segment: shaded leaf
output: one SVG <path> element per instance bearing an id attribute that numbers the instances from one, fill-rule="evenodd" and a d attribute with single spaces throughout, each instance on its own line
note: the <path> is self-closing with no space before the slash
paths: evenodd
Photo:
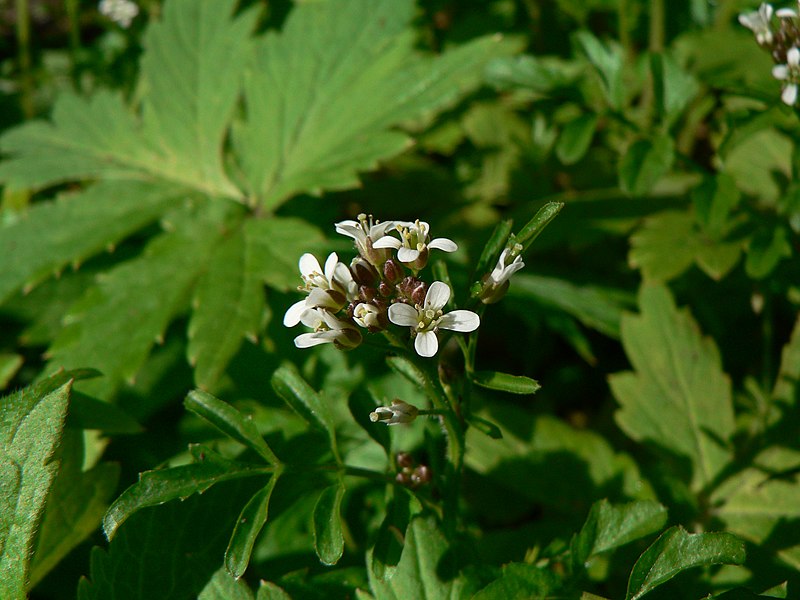
<path id="1" fill-rule="evenodd" d="M 561 582 L 556 574 L 552 570 L 534 565 L 522 563 L 510 563 L 503 566 L 502 575 L 473 596 L 471 600 L 547 600 L 554 597 L 554 595 L 562 586 Z"/>
<path id="2" fill-rule="evenodd" d="M 139 481 L 128 488 L 116 499 L 103 518 L 103 529 L 108 539 L 112 540 L 120 526 L 134 514 L 144 508 L 159 505 L 177 499 L 183 500 L 194 494 L 201 494 L 216 484 L 233 479 L 269 474 L 265 470 L 215 457 L 208 460 L 166 469 L 149 471 L 140 474 Z"/>
<path id="3" fill-rule="evenodd" d="M 620 405 L 615 417 L 622 429 L 635 440 L 650 441 L 690 459 L 693 467 L 692 485 L 696 490 L 711 483 L 732 456 L 727 443 L 734 429 L 730 381 L 722 371 L 719 353 L 712 339 L 702 337 L 697 325 L 688 313 L 677 309 L 667 289 L 659 286 L 645 285 L 640 292 L 641 315 L 624 315 L 622 323 L 622 342 L 635 371 L 613 374 L 608 381 Z"/>
<path id="4" fill-rule="evenodd" d="M 256 600 L 292 600 L 291 596 L 284 590 L 274 583 L 261 580 L 261 585 L 256 596 Z"/>
<path id="5" fill-rule="evenodd" d="M 745 270 L 748 276 L 754 279 L 762 279 L 771 273 L 782 259 L 792 256 L 792 248 L 789 242 L 786 228 L 782 226 L 767 228 L 760 228 L 751 239 L 748 245 L 745 263 Z"/>
<path id="6" fill-rule="evenodd" d="M 24 362 L 23 356 L 13 353 L 0 353 L 0 390 L 5 388 L 13 378 Z"/>
<path id="7" fill-rule="evenodd" d="M 386 580 L 392 577 L 402 556 L 407 529 L 412 517 L 421 512 L 422 506 L 409 490 L 394 486 L 391 491 L 392 496 L 388 503 L 385 516 L 378 530 L 374 545 L 371 551 L 371 573 L 380 580 Z"/>
<path id="8" fill-rule="evenodd" d="M 641 139 L 633 143 L 621 159 L 618 166 L 619 181 L 621 189 L 628 194 L 635 196 L 646 195 L 662 176 L 666 175 L 671 168 L 675 157 L 674 141 L 668 134 L 659 134 L 651 139 Z"/>
<path id="9" fill-rule="evenodd" d="M 719 564 L 742 564 L 745 559 L 744 543 L 730 533 L 708 533 L 690 534 L 680 527 L 673 527 L 663 534 L 639 557 L 630 575 L 626 600 L 637 600 L 662 584 L 668 581 L 683 571 L 694 567 Z"/>
<path id="10" fill-rule="evenodd" d="M 555 147 L 556 155 L 561 162 L 566 165 L 571 165 L 576 163 L 582 159 L 588 150 L 595 132 L 598 119 L 597 115 L 593 114 L 582 114 L 577 118 L 569 122 L 563 129 L 559 137 Z"/>
<path id="11" fill-rule="evenodd" d="M 286 363 L 274 372 L 271 381 L 272 387 L 283 400 L 312 426 L 326 433 L 330 441 L 332 449 L 336 455 L 336 442 L 333 418 L 328 407 L 320 397 L 302 377 L 294 364 Z"/>
<path id="12" fill-rule="evenodd" d="M 330 565 L 336 564 L 342 556 L 344 549 L 344 539 L 342 527 L 341 504 L 345 489 L 341 482 L 324 489 L 314 507 L 313 518 L 314 546 L 318 557 L 323 564 Z"/>
<path id="13" fill-rule="evenodd" d="M 515 241 L 523 245 L 523 252 L 528 249 L 533 242 L 559 213 L 564 206 L 564 202 L 548 202 L 537 211 L 536 215 L 527 223 L 523 227 L 515 236 Z"/>
<path id="14" fill-rule="evenodd" d="M 28 288 L 60 271 L 69 264 L 77 264 L 97 253 L 105 250 L 159 217 L 164 212 L 183 200 L 184 195 L 176 187 L 138 182 L 101 182 L 79 192 L 61 195 L 56 201 L 36 204 L 19 220 L 0 228 L 0 255 L 8 258 L 0 271 L 0 303 L 13 292 L 24 287 Z"/>
<path id="15" fill-rule="evenodd" d="M 71 382 L 62 383 L 58 388 L 52 389 L 60 374 L 37 385 L 26 388 L 0 401 L 0 596 L 11 599 L 25 598 L 29 572 L 29 563 L 34 538 L 45 507 L 45 503 L 59 466 L 53 457 L 60 440 L 68 405 Z"/>
<path id="16" fill-rule="evenodd" d="M 236 523 L 225 554 L 225 563 L 227 571 L 230 575 L 237 579 L 241 577 L 247 568 L 256 539 L 267 521 L 269 504 L 272 493 L 278 478 L 277 472 L 263 488 L 254 494 L 242 510 Z"/>
<path id="17" fill-rule="evenodd" d="M 377 162 L 404 151 L 411 142 L 406 134 L 390 128 L 413 119 L 425 118 L 453 103 L 464 93 L 480 84 L 482 67 L 492 58 L 508 53 L 512 47 L 497 38 L 482 38 L 434 58 L 421 57 L 414 49 L 415 38 L 408 26 L 415 9 L 411 0 L 378 3 L 367 0 L 333 0 L 295 5 L 280 33 L 268 33 L 258 45 L 245 85 L 246 123 L 233 137 L 251 193 L 271 209 L 299 192 L 319 193 L 323 189 L 342 189 L 358 185 L 357 172 L 375 168 Z"/>
<path id="18" fill-rule="evenodd" d="M 280 462 L 259 433 L 254 422 L 228 403 L 200 390 L 194 390 L 188 394 L 184 402 L 184 406 L 211 424 L 224 434 L 228 436 L 256 452 L 269 464 L 276 465 Z"/>
<path id="19" fill-rule="evenodd" d="M 533 394 L 541 388 L 537 381 L 524 376 L 512 375 L 495 371 L 477 371 L 473 373 L 473 382 L 478 385 L 485 388 L 516 394 L 526 395 Z"/>
<path id="20" fill-rule="evenodd" d="M 82 429 L 103 431 L 104 433 L 125 434 L 133 434 L 142 432 L 143 428 L 138 422 L 120 408 L 114 405 L 94 399 L 78 392 L 73 392 L 71 402 L 70 409 L 66 422 L 68 427 Z"/>
<path id="21" fill-rule="evenodd" d="M 597 70 L 602 80 L 607 101 L 610 106 L 617 110 L 622 108 L 625 98 L 622 75 L 624 59 L 621 47 L 614 43 L 603 43 L 590 32 L 583 29 L 575 34 L 575 40 L 590 62 Z"/>

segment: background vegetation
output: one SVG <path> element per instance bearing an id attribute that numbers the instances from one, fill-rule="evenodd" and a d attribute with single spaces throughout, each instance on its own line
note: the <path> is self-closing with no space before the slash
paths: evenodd
<path id="1" fill-rule="evenodd" d="M 477 598 L 717 598 L 792 597 L 800 587 L 800 446 L 797 433 L 800 389 L 800 203 L 797 112 L 781 102 L 781 83 L 771 75 L 773 60 L 736 17 L 757 7 L 743 0 L 318 0 L 314 1 L 150 0 L 124 28 L 87 1 L 0 0 L 0 390 L 0 595 L 4 598 Z M 464 365 L 455 342 L 424 363 L 366 346 L 344 353 L 330 345 L 299 351 L 281 317 L 297 297 L 299 255 L 354 257 L 351 240 L 333 234 L 333 224 L 365 212 L 382 219 L 423 220 L 460 247 L 433 266 L 438 279 L 446 272 L 460 307 L 469 302 L 470 284 L 490 269 L 511 231 L 518 233 L 543 208 L 551 211 L 502 302 L 486 307 L 475 353 Z M 398 397 L 426 409 L 441 384 L 471 393 L 462 464 L 453 476 L 452 437 L 433 417 L 390 429 L 367 421 L 369 411 Z M 430 482 L 396 482 L 422 465 L 432 474 Z"/>

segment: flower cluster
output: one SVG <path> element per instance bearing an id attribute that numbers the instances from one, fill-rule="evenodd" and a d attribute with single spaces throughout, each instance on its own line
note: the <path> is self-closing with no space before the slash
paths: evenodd
<path id="1" fill-rule="evenodd" d="M 754 33 L 757 43 L 770 53 L 776 64 L 773 68 L 772 75 L 783 83 L 783 90 L 781 96 L 782 101 L 788 105 L 793 106 L 798 102 L 798 86 L 800 82 L 800 10 L 788 8 L 783 8 L 776 10 L 770 4 L 762 3 L 759 8 L 755 11 L 739 15 L 739 22 Z"/>
<path id="2" fill-rule="evenodd" d="M 452 292 L 446 283 L 436 280 L 429 285 L 417 276 L 427 264 L 431 249 L 452 252 L 458 248 L 454 241 L 444 238 L 431 239 L 429 223 L 396 221 L 380 222 L 361 214 L 357 221 L 347 220 L 336 224 L 336 231 L 353 239 L 358 253 L 349 266 L 340 262 L 337 253 L 330 254 L 323 268 L 314 256 L 307 253 L 300 258 L 299 266 L 303 282 L 299 289 L 306 296 L 287 310 L 283 323 L 290 328 L 302 323 L 315 331 L 295 337 L 295 346 L 305 348 L 324 343 L 333 343 L 338 349 L 352 349 L 363 341 L 362 330 L 373 333 L 386 330 L 390 323 L 410 328 L 416 352 L 422 357 L 433 357 L 439 349 L 438 333 L 442 329 L 469 333 L 479 327 L 480 317 L 470 310 L 455 310 L 445 314 L 444 309 Z"/>
<path id="3" fill-rule="evenodd" d="M 101 0 L 98 5 L 99 12 L 113 21 L 123 28 L 128 28 L 131 24 L 133 20 L 139 13 L 139 6 L 130 0 Z"/>

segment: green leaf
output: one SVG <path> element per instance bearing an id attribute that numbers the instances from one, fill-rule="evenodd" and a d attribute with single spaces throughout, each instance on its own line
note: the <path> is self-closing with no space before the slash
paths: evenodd
<path id="1" fill-rule="evenodd" d="M 650 56 L 655 90 L 655 98 L 657 111 L 661 119 L 670 125 L 675 122 L 689 103 L 700 91 L 700 87 L 695 77 L 683 70 L 670 54 L 655 53 Z"/>
<path id="2" fill-rule="evenodd" d="M 477 589 L 475 584 L 459 574 L 456 547 L 452 548 L 432 517 L 414 517 L 407 529 L 401 558 L 392 575 L 384 579 L 376 575 L 372 551 L 367 556 L 367 569 L 373 594 L 378 600 L 440 599 L 470 598 Z"/>
<path id="3" fill-rule="evenodd" d="M 160 171 L 158 156 L 147 147 L 138 131 L 135 117 L 126 108 L 120 95 L 106 91 L 100 91 L 87 101 L 68 92 L 60 94 L 53 108 L 52 122 L 31 121 L 10 130 L 0 137 L 0 149 L 10 157 L 0 164 L 0 180 L 13 189 L 39 189 L 50 185 L 83 179 L 141 179 L 143 173 Z"/>
<path id="4" fill-rule="evenodd" d="M 629 579 L 626 600 L 637 600 L 662 584 L 670 580 L 684 570 L 695 567 L 719 564 L 742 564 L 745 559 L 744 543 L 730 533 L 708 533 L 690 534 L 680 527 L 673 527 L 657 539 L 639 558 L 634 566 Z"/>
<path id="5" fill-rule="evenodd" d="M 108 539 L 112 540 L 120 526 L 135 513 L 144 508 L 159 505 L 177 499 L 183 500 L 194 494 L 201 494 L 216 484 L 233 479 L 264 475 L 266 471 L 248 465 L 238 464 L 218 457 L 210 458 L 204 461 L 161 470 L 154 470 L 141 473 L 139 481 L 124 491 L 108 510 L 103 520 L 103 529 Z"/>
<path id="6" fill-rule="evenodd" d="M 5 260 L 0 275 L 0 303 L 23 286 L 29 289 L 42 280 L 59 272 L 70 263 L 76 265 L 95 254 L 112 247 L 129 235 L 158 218 L 161 214 L 181 201 L 186 194 L 174 187 L 137 182 L 101 182 L 77 193 L 64 194 L 54 202 L 45 202 L 32 206 L 25 216 L 7 226 L 0 226 L 0 255 L 12 258 Z"/>
<path id="7" fill-rule="evenodd" d="M 619 290 L 607 289 L 589 285 L 577 285 L 565 279 L 520 273 L 514 276 L 507 298 L 515 302 L 508 302 L 515 312 L 529 311 L 531 300 L 567 313 L 585 325 L 613 338 L 618 338 L 623 310 L 632 304 L 633 298 L 627 298 L 628 294 Z"/>
<path id="8" fill-rule="evenodd" d="M 243 580 L 237 579 L 230 575 L 224 568 L 220 568 L 205 586 L 198 596 L 198 600 L 254 600 L 254 594 Z"/>
<path id="9" fill-rule="evenodd" d="M 493 268 L 495 263 L 506 244 L 512 231 L 512 220 L 505 220 L 499 222 L 496 226 L 490 238 L 484 247 L 475 269 L 475 272 L 479 277 L 485 273 L 489 273 Z"/>
<path id="10" fill-rule="evenodd" d="M 67 426 L 73 428 L 102 431 L 106 433 L 121 434 L 131 434 L 140 433 L 144 430 L 139 423 L 119 407 L 87 396 L 78 392 L 73 392 L 71 400 L 70 410 L 67 419 Z"/>
<path id="11" fill-rule="evenodd" d="M 249 218 L 245 224 L 244 233 L 248 255 L 252 259 L 253 268 L 267 285 L 282 291 L 295 290 L 301 281 L 298 263 L 301 255 L 323 244 L 324 236 L 319 229 L 301 219 L 289 217 L 271 217 L 269 218 Z"/>
<path id="12" fill-rule="evenodd" d="M 292 600 L 291 596 L 283 589 L 275 584 L 267 581 L 262 581 L 255 600 Z"/>
<path id="13" fill-rule="evenodd" d="M 120 470 L 119 465 L 112 463 L 103 463 L 83 472 L 84 452 L 83 432 L 67 430 L 61 444 L 60 469 L 48 496 L 46 508 L 38 534 L 36 546 L 31 564 L 30 583 L 31 589 L 73 549 L 97 529 L 116 489 Z M 70 406 L 71 417 L 74 406 Z"/>
<path id="14" fill-rule="evenodd" d="M 245 416 L 229 404 L 201 390 L 194 390 L 188 394 L 184 402 L 185 407 L 207 421 L 224 434 L 255 451 L 269 464 L 276 465 L 280 462 L 259 433 L 256 426 L 250 418 Z"/>
<path id="15" fill-rule="evenodd" d="M 473 382 L 478 385 L 485 388 L 516 394 L 524 395 L 533 394 L 538 391 L 541 387 L 537 381 L 524 376 L 512 375 L 495 371 L 477 371 L 473 373 Z"/>
<path id="16" fill-rule="evenodd" d="M 344 549 L 344 539 L 341 514 L 341 503 L 346 489 L 341 482 L 324 489 L 314 507 L 313 518 L 314 546 L 318 557 L 323 564 L 330 565 L 336 564 L 342 556 Z"/>
<path id="17" fill-rule="evenodd" d="M 753 459 L 752 465 L 729 478 L 714 491 L 711 500 L 717 507 L 714 512 L 730 531 L 763 547 L 777 549 L 780 557 L 795 569 L 800 567 L 800 561 L 797 557 L 799 544 L 791 528 L 783 531 L 786 525 L 800 519 L 800 477 L 797 472 L 800 467 L 800 452 L 792 448 L 772 447 L 763 451 Z"/>
<path id="18" fill-rule="evenodd" d="M 476 415 L 471 415 L 466 418 L 468 424 L 493 439 L 503 439 L 502 431 L 499 426 L 492 422 Z"/>
<path id="19" fill-rule="evenodd" d="M 279 34 L 269 32 L 259 44 L 245 83 L 246 123 L 235 132 L 234 141 L 251 195 L 260 198 L 265 208 L 272 209 L 299 192 L 319 193 L 324 189 L 343 189 L 358 185 L 357 172 L 376 168 L 377 162 L 402 152 L 410 145 L 409 136 L 391 128 L 414 119 L 425 118 L 447 107 L 482 82 L 482 69 L 490 59 L 507 53 L 513 48 L 496 37 L 481 38 L 436 58 L 421 57 L 415 49 L 415 36 L 409 26 L 415 10 L 413 1 L 375 2 L 368 0 L 331 0 L 296 4 Z"/>
<path id="20" fill-rule="evenodd" d="M 88 364 L 99 368 L 105 376 L 102 380 L 82 385 L 82 391 L 103 398 L 111 394 L 121 381 L 133 379 L 156 341 L 160 341 L 165 330 L 176 314 L 186 306 L 188 294 L 216 236 L 216 231 L 197 219 L 192 224 L 178 223 L 176 230 L 159 235 L 148 244 L 143 254 L 122 264 L 102 276 L 77 304 L 72 307 L 66 318 L 69 322 L 50 348 L 51 364 L 70 367 Z"/>
<path id="21" fill-rule="evenodd" d="M 745 270 L 748 276 L 753 279 L 763 279 L 771 273 L 782 259 L 792 256 L 792 247 L 789 242 L 786 228 L 782 226 L 759 229 L 751 239 L 747 249 L 747 254 L 745 264 Z"/>
<path id="22" fill-rule="evenodd" d="M 633 541 L 661 530 L 667 520 L 667 509 L 659 503 L 652 501 L 641 501 L 618 505 L 613 505 L 604 499 L 594 504 L 581 530 L 572 540 L 570 546 L 574 569 L 582 569 L 591 557 L 615 549 Z"/>
<path id="23" fill-rule="evenodd" d="M 197 2 L 193 0 L 172 0 L 164 4 L 163 21 L 150 25 L 143 38 L 144 51 L 141 64 L 143 86 L 148 90 L 143 109 L 144 131 L 152 145 L 158 148 L 164 160 L 164 170 L 174 174 L 173 178 L 183 181 L 195 181 L 194 185 L 211 193 L 237 198 L 242 195 L 224 173 L 222 151 L 228 126 L 238 101 L 240 82 L 253 48 L 249 35 L 256 25 L 257 11 L 249 10 L 232 19 L 237 0 L 217 0 L 213 2 Z"/>
<path id="24" fill-rule="evenodd" d="M 0 390 L 5 388 L 13 378 L 24 362 L 24 357 L 18 354 L 12 353 L 0 353 Z"/>
<path id="25" fill-rule="evenodd" d="M 711 339 L 702 337 L 697 325 L 688 313 L 677 309 L 667 289 L 660 286 L 644 285 L 640 293 L 641 315 L 625 314 L 622 323 L 622 342 L 634 371 L 612 375 L 609 380 L 612 390 L 620 405 L 615 417 L 622 429 L 635 440 L 653 442 L 690 459 L 693 467 L 692 487 L 697 490 L 711 483 L 732 457 L 728 442 L 734 428 L 730 380 L 722 371 L 719 352 Z"/>
<path id="26" fill-rule="evenodd" d="M 670 171 L 675 158 L 675 152 L 674 141 L 667 133 L 659 133 L 651 139 L 641 139 L 634 142 L 620 160 L 618 167 L 618 174 L 621 189 L 626 193 L 633 196 L 639 196 L 646 195 L 660 179 Z"/>
<path id="27" fill-rule="evenodd" d="M 547 600 L 554 597 L 558 597 L 557 592 L 563 586 L 557 575 L 550 569 L 529 564 L 521 563 L 510 563 L 503 566 L 503 571 L 501 576 L 473 596 L 471 600 Z"/>
<path id="28" fill-rule="evenodd" d="M 782 350 L 779 370 L 772 393 L 773 398 L 783 411 L 796 406 L 800 395 L 800 347 L 800 316 L 798 316 L 789 341 Z"/>
<path id="29" fill-rule="evenodd" d="M 515 237 L 515 241 L 523 245 L 523 252 L 528 249 L 533 242 L 559 213 L 564 206 L 563 202 L 549 202 L 538 210 L 536 214 L 519 232 Z"/>
<path id="30" fill-rule="evenodd" d="M 63 383 L 55 389 L 51 388 L 62 375 L 58 375 L 35 386 L 29 387 L 0 400 L 0 597 L 12 599 L 25 598 L 33 540 L 43 513 L 48 495 L 58 470 L 58 462 L 52 459 L 60 440 L 68 405 L 71 382 Z"/>
<path id="31" fill-rule="evenodd" d="M 192 316 L 188 328 L 189 343 L 186 351 L 190 362 L 194 367 L 195 384 L 204 389 L 211 389 L 217 384 L 229 362 L 239 349 L 244 337 L 255 340 L 260 332 L 265 308 L 265 298 L 258 266 L 252 249 L 240 231 L 235 231 L 215 249 L 205 272 L 195 287 Z"/>
<path id="32" fill-rule="evenodd" d="M 793 138 L 772 128 L 759 130 L 740 139 L 726 152 L 721 152 L 723 172 L 732 177 L 741 191 L 770 204 L 778 200 L 784 191 L 785 181 L 792 181 L 792 156 L 795 143 Z"/>
<path id="33" fill-rule="evenodd" d="M 571 121 L 565 126 L 560 135 L 555 147 L 556 155 L 561 162 L 566 165 L 571 165 L 576 163 L 582 159 L 588 150 L 595 132 L 598 120 L 598 116 L 594 114 L 583 114 Z"/>
<path id="34" fill-rule="evenodd" d="M 612 43 L 605 44 L 588 31 L 580 31 L 575 34 L 575 40 L 587 57 L 589 61 L 597 70 L 602 80 L 607 101 L 610 107 L 616 110 L 620 110 L 625 100 L 622 72 L 624 60 L 623 52 L 619 45 Z"/>
<path id="35" fill-rule="evenodd" d="M 83 578 L 79 583 L 78 600 L 141 600 L 197 597 L 220 568 L 220 563 L 241 506 L 239 499 L 243 501 L 255 491 L 251 481 L 226 482 L 209 490 L 201 496 L 194 496 L 183 501 L 147 508 L 133 515 L 119 531 L 106 550 L 96 547 L 92 550 L 90 580 Z"/>
<path id="36" fill-rule="evenodd" d="M 406 532 L 412 517 L 421 512 L 422 506 L 410 491 L 400 487 L 395 487 L 391 489 L 391 498 L 387 503 L 386 513 L 378 531 L 375 542 L 370 554 L 371 560 L 371 573 L 380 580 L 386 580 L 392 578 L 402 555 Z"/>
<path id="37" fill-rule="evenodd" d="M 707 178 L 697 187 L 692 192 L 692 201 L 696 210 L 697 218 L 709 235 L 716 238 L 722 235 L 727 228 L 730 213 L 740 202 L 742 195 L 735 182 L 731 177 L 725 174 L 717 174 L 716 176 Z"/>
<path id="38" fill-rule="evenodd" d="M 255 493 L 242 510 L 237 521 L 225 554 L 225 563 L 228 573 L 238 580 L 244 573 L 247 568 L 256 539 L 267 521 L 269 504 L 271 495 L 279 476 L 276 472 L 262 489 Z"/>
<path id="39" fill-rule="evenodd" d="M 286 363 L 275 371 L 271 379 L 272 387 L 283 400 L 312 426 L 328 434 L 333 452 L 337 454 L 333 417 L 328 407 L 319 396 L 302 377 L 293 363 Z"/>
<path id="40" fill-rule="evenodd" d="M 544 94 L 548 94 L 558 89 L 567 87 L 581 76 L 582 68 L 573 61 L 551 56 L 541 57 L 530 55 L 495 58 L 487 66 L 485 72 L 486 79 L 489 84 L 501 90 L 512 89 L 520 87 Z"/>

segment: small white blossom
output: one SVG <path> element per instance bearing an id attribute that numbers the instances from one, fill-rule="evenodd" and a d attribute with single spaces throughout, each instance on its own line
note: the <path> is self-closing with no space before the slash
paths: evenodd
<path id="1" fill-rule="evenodd" d="M 397 250 L 397 258 L 400 262 L 408 264 L 413 263 L 416 268 L 421 268 L 426 264 L 428 249 L 437 249 L 447 252 L 454 252 L 458 248 L 455 242 L 447 238 L 438 238 L 431 240 L 429 234 L 430 228 L 428 223 L 417 220 L 413 223 L 408 222 L 396 224 L 396 228 L 400 235 L 400 240 L 388 235 L 373 244 L 375 248 L 389 248 Z"/>
<path id="2" fill-rule="evenodd" d="M 362 213 L 358 215 L 358 221 L 346 220 L 335 224 L 336 232 L 354 239 L 359 253 L 373 265 L 380 265 L 389 257 L 389 253 L 381 250 L 376 251 L 375 242 L 386 236 L 386 231 L 395 227 L 396 221 L 388 221 L 380 222 Z"/>
<path id="3" fill-rule="evenodd" d="M 99 12 L 123 28 L 128 28 L 133 20 L 139 13 L 139 6 L 130 0 L 100 0 L 98 7 Z"/>
<path id="4" fill-rule="evenodd" d="M 362 302 L 357 305 L 353 313 L 353 319 L 359 326 L 375 330 L 385 328 L 385 316 L 383 324 L 381 321 L 381 310 L 373 304 Z"/>
<path id="5" fill-rule="evenodd" d="M 295 346 L 299 348 L 307 348 L 326 343 L 332 343 L 341 349 L 349 349 L 357 347 L 362 342 L 362 337 L 358 329 L 351 324 L 341 320 L 325 309 L 313 308 L 304 311 L 301 318 L 303 324 L 316 330 L 312 333 L 305 333 L 298 336 L 294 339 Z"/>
<path id="6" fill-rule="evenodd" d="M 519 252 L 523 249 L 520 244 L 516 244 L 513 249 L 516 255 L 510 263 L 508 258 L 512 255 L 512 249 L 506 248 L 503 250 L 493 271 L 490 273 L 488 282 L 493 285 L 499 287 L 508 281 L 514 273 L 522 269 L 525 265 Z"/>
<path id="7" fill-rule="evenodd" d="M 313 254 L 307 253 L 302 255 L 299 261 L 299 268 L 305 285 L 300 288 L 308 292 L 308 296 L 290 307 L 285 314 L 283 324 L 288 327 L 292 327 L 300 323 L 303 313 L 307 310 L 314 308 L 325 308 L 335 312 L 341 309 L 347 301 L 354 299 L 358 292 L 358 286 L 354 281 L 351 273 L 347 266 L 339 262 L 337 253 L 331 253 L 326 261 L 324 271 Z"/>
<path id="8" fill-rule="evenodd" d="M 384 406 L 378 407 L 375 411 L 370 413 L 369 417 L 372 422 L 383 422 L 387 425 L 395 425 L 405 423 L 409 423 L 415 420 L 419 411 L 416 407 L 401 400 L 395 398 L 389 407 Z"/>
<path id="9" fill-rule="evenodd" d="M 475 313 L 468 310 L 457 310 L 444 314 L 442 309 L 448 301 L 451 293 L 449 287 L 444 282 L 436 281 L 429 288 L 422 306 L 417 305 L 413 308 L 410 304 L 400 303 L 392 304 L 388 310 L 389 321 L 397 325 L 411 327 L 415 340 L 415 349 L 420 356 L 431 357 L 435 355 L 438 350 L 438 342 L 437 333 L 439 329 L 446 329 L 461 332 L 472 332 L 480 326 L 480 317 Z"/>
<path id="10" fill-rule="evenodd" d="M 770 4 L 762 3 L 757 11 L 748 13 L 740 14 L 738 18 L 740 24 L 751 30 L 755 35 L 757 42 L 761 45 L 771 45 L 774 39 L 771 21 L 773 14 L 773 8 Z"/>
<path id="11" fill-rule="evenodd" d="M 786 104 L 791 106 L 796 103 L 798 96 L 798 83 L 800 83 L 800 49 L 793 47 L 787 53 L 787 64 L 774 66 L 772 72 L 774 77 L 784 82 L 783 90 L 781 95 L 782 101 Z"/>

